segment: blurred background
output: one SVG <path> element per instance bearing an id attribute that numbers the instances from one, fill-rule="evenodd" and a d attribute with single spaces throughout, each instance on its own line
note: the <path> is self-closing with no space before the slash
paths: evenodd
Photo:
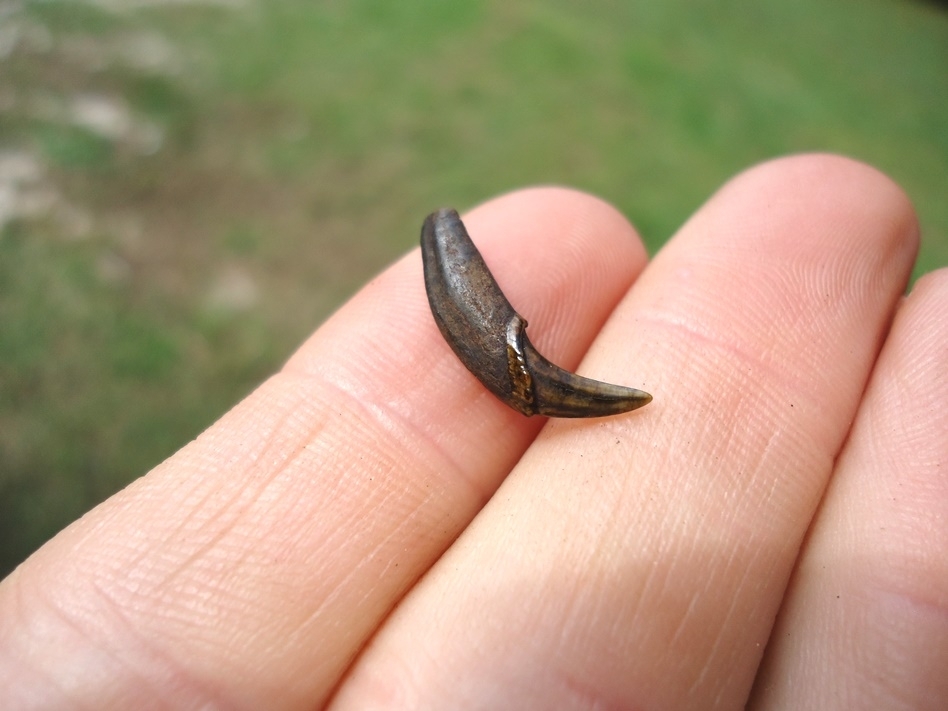
<path id="1" fill-rule="evenodd" d="M 948 13 L 942 4 L 905 0 L 626 1 L 428 0 L 0 0 L 0 577 L 65 525 L 184 445 L 279 366 L 300 342 L 365 281 L 416 243 L 422 217 L 439 205 L 467 207 L 505 191 L 536 183 L 562 183 L 594 192 L 615 204 L 638 226 L 653 253 L 726 178 L 756 162 L 793 151 L 838 151 L 875 164 L 902 184 L 916 204 L 924 231 L 917 276 L 948 263 Z"/>

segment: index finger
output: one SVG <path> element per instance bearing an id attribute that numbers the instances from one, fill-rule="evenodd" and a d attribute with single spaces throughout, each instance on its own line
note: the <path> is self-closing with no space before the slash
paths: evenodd
<path id="1" fill-rule="evenodd" d="M 301 348 L 283 369 L 189 446 L 59 535 L 0 585 L 0 679 L 9 699 L 48 706 L 65 701 L 122 706 L 146 692 L 155 704 L 182 707 L 203 703 L 266 708 L 310 706 L 326 698 L 353 657 L 400 598 L 469 523 L 534 437 L 543 421 L 525 419 L 495 400 L 459 363 L 436 329 L 423 289 L 420 257 L 414 251 L 363 289 Z M 644 265 L 645 252 L 628 223 L 615 210 L 588 196 L 559 188 L 512 194 L 474 210 L 466 222 L 507 295 L 531 318 L 531 333 L 540 347 L 566 367 L 576 364 L 609 314 Z"/>

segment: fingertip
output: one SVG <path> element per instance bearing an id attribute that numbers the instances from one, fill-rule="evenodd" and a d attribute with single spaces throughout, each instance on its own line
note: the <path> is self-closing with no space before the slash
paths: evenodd
<path id="1" fill-rule="evenodd" d="M 919 233 L 918 219 L 910 198 L 900 185 L 879 169 L 853 158 L 831 153 L 807 153 L 776 158 L 756 165 L 739 174 L 725 185 L 714 197 L 720 197 L 732 191 L 740 191 L 756 202 L 758 211 L 779 220 L 786 210 L 795 211 L 794 219 L 824 223 L 827 236 L 841 222 L 858 225 L 861 235 L 886 237 L 902 246 L 907 261 L 912 262 L 918 249 Z M 805 204 L 806 214 L 799 211 Z"/>
<path id="2" fill-rule="evenodd" d="M 948 266 L 923 275 L 916 281 L 914 287 L 909 295 L 909 299 L 925 299 L 926 303 L 935 304 L 948 304 Z M 943 316 L 944 311 L 936 311 L 937 315 Z"/>
<path id="3" fill-rule="evenodd" d="M 465 215 L 465 220 L 488 231 L 509 232 L 537 231 L 541 233 L 551 233 L 568 226 L 571 233 L 595 244 L 610 235 L 626 242 L 622 245 L 631 249 L 634 257 L 645 259 L 645 249 L 637 231 L 626 216 L 611 203 L 595 195 L 579 190 L 562 186 L 536 186 L 513 191 L 492 199 L 473 208 Z"/>

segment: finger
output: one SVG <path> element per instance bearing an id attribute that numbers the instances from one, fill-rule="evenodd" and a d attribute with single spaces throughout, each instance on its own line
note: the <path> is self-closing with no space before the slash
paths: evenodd
<path id="1" fill-rule="evenodd" d="M 855 709 L 870 708 L 936 710 L 948 708 L 948 521 L 948 478 L 944 475 L 948 454 L 948 311 L 948 269 L 921 279 L 900 309 L 798 565 L 756 683 L 752 709 Z"/>
<path id="2" fill-rule="evenodd" d="M 541 423 L 525 419 L 491 397 L 455 357 L 435 327 L 424 291 L 417 250 L 372 282 L 309 340 L 282 370 L 186 449 L 59 535 L 0 586 L 0 667 L 8 675 L 1 688 L 39 694 L 36 705 L 54 706 L 63 700 L 103 708 L 136 706 L 128 700 L 149 697 L 149 705 L 178 707 L 310 708 L 327 696 L 350 660 L 395 603 L 470 521 L 535 435 Z M 566 366 L 574 365 L 644 262 L 644 251 L 625 220 L 602 202 L 570 190 L 544 189 L 513 194 L 476 209 L 468 219 L 469 227 L 511 299 L 531 318 L 531 334 Z"/>
<path id="3" fill-rule="evenodd" d="M 703 207 L 651 264 L 602 331 L 582 366 L 614 381 L 634 372 L 656 399 L 642 412 L 601 422 L 550 422 L 478 518 L 406 598 L 357 663 L 334 701 L 334 708 L 735 708 L 746 699 L 799 546 L 851 421 L 892 311 L 908 277 L 916 246 L 914 218 L 905 196 L 879 173 L 852 161 L 829 156 L 807 156 L 772 162 L 736 178 Z"/>

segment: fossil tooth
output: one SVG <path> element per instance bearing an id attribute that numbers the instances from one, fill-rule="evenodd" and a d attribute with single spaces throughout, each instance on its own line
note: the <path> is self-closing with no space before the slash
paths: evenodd
<path id="1" fill-rule="evenodd" d="M 553 417 L 595 417 L 624 413 L 648 404 L 653 396 L 638 389 L 604 383 L 577 375 L 554 365 L 536 350 L 525 333 L 527 321 L 517 313 L 504 295 L 469 236 L 456 210 L 443 209 L 428 215 L 422 227 L 421 242 L 426 290 L 434 318 L 441 332 L 462 363 L 493 393 L 505 403 L 527 416 L 538 414 Z"/>

